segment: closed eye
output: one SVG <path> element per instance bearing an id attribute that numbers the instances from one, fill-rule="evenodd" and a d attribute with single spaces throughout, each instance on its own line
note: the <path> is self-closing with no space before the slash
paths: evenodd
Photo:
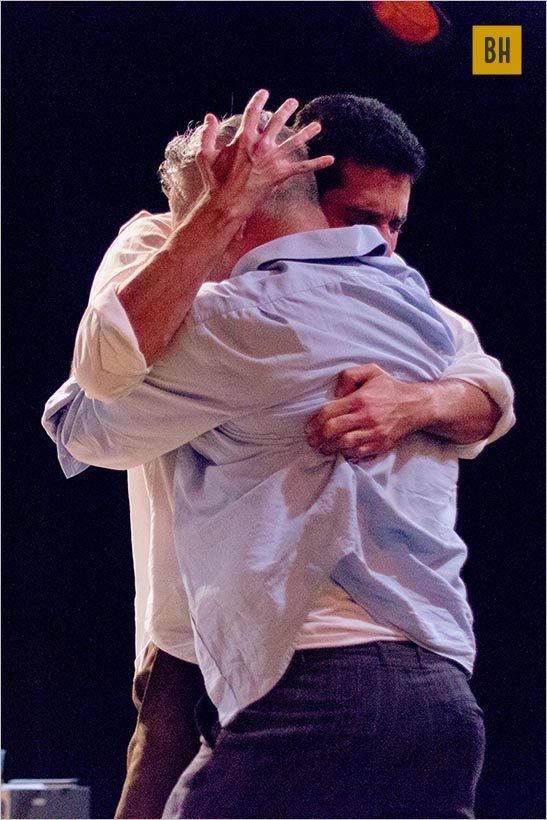
<path id="1" fill-rule="evenodd" d="M 383 214 L 369 210 L 352 208 L 347 210 L 345 216 L 345 224 L 350 225 L 362 224 L 363 225 L 380 226 L 386 222 L 385 217 Z M 395 217 L 387 223 L 392 233 L 401 233 L 403 226 L 406 221 L 406 217 Z"/>
<path id="2" fill-rule="evenodd" d="M 365 225 L 379 225 L 382 221 L 382 214 L 375 212 L 366 210 L 352 209 L 346 212 L 345 220 L 348 225 L 362 224 Z"/>
<path id="3" fill-rule="evenodd" d="M 391 231 L 397 233 L 402 233 L 403 227 L 406 221 L 406 218 L 397 218 L 390 221 L 389 226 Z"/>

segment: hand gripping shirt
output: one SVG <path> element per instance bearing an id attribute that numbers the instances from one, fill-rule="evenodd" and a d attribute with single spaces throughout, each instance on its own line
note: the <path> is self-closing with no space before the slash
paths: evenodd
<path id="1" fill-rule="evenodd" d="M 427 434 L 414 433 L 390 453 L 352 464 L 339 457 L 324 456 L 308 447 L 303 429 L 311 414 L 333 397 L 335 378 L 344 367 L 374 362 L 397 378 L 410 381 L 437 380 L 451 364 L 454 354 L 453 336 L 431 300 L 422 277 L 396 258 L 383 256 L 385 248 L 376 230 L 365 225 L 287 236 L 253 250 L 238 263 L 229 281 L 204 286 L 165 356 L 130 394 L 106 406 L 79 393 L 64 405 L 54 396 L 46 413 L 55 425 L 60 458 L 122 469 L 146 462 L 189 441 L 178 453 L 174 475 L 174 535 L 194 629 L 198 657 L 211 696 L 225 725 L 241 708 L 265 694 L 280 678 L 292 657 L 293 643 L 321 584 L 331 577 L 379 623 L 394 627 L 416 643 L 472 669 L 474 654 L 472 620 L 460 572 L 466 556 L 465 546 L 454 530 L 458 454 L 453 446 Z"/>

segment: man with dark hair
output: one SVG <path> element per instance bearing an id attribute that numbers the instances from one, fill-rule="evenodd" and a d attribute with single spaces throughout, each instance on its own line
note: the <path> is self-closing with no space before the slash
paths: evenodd
<path id="1" fill-rule="evenodd" d="M 336 162 L 317 176 L 322 206 L 331 226 L 340 227 L 355 224 L 370 224 L 378 228 L 388 243 L 390 252 L 394 252 L 398 236 L 406 219 L 411 187 L 423 171 L 425 164 L 425 150 L 400 117 L 378 100 L 347 94 L 317 97 L 301 109 L 297 116 L 295 127 L 300 128 L 312 121 L 321 122 L 322 129 L 317 138 L 317 144 L 311 144 L 310 152 L 327 150 L 336 157 Z"/>
<path id="2" fill-rule="evenodd" d="M 406 220 L 412 186 L 425 168 L 425 150 L 399 115 L 376 99 L 348 94 L 334 94 L 317 97 L 305 105 L 296 115 L 295 128 L 301 128 L 312 122 L 320 122 L 321 130 L 309 145 L 308 151 L 311 158 L 327 153 L 336 156 L 336 162 L 316 174 L 321 205 L 331 227 L 342 227 L 360 224 L 374 225 L 387 243 L 389 253 L 394 253 L 401 230 Z M 321 410 L 308 426 L 309 442 L 326 453 L 338 451 L 347 457 L 357 458 L 381 452 L 393 446 L 400 437 L 412 432 L 413 418 L 412 407 L 419 398 L 420 386 L 415 386 L 413 395 L 373 367 L 353 368 L 341 376 L 337 390 L 337 399 Z M 484 436 L 473 420 L 478 421 L 478 406 L 486 399 L 477 392 L 479 388 L 488 393 L 505 411 L 501 423 L 510 422 L 501 394 L 496 396 L 484 381 L 486 360 L 480 358 L 480 347 L 474 330 L 468 321 L 439 303 L 434 302 L 456 337 L 457 358 L 467 350 L 466 371 L 451 368 L 437 384 L 437 399 L 443 406 L 443 429 L 438 426 L 432 431 L 460 443 L 476 441 Z M 480 453 L 480 447 L 472 450 L 463 448 L 459 453 L 464 459 Z M 392 411 L 392 406 L 400 399 L 405 412 Z M 466 413 L 469 425 L 466 439 L 462 423 Z M 451 406 L 454 412 L 451 429 L 447 415 Z"/>
<path id="3" fill-rule="evenodd" d="M 252 208 L 245 213 L 243 206 L 236 215 L 226 196 L 210 217 L 204 216 L 211 201 L 210 194 L 173 234 L 166 234 L 165 249 L 159 243 L 142 246 L 141 264 L 133 265 L 129 281 L 119 287 L 117 295 L 100 288 L 103 298 L 92 301 L 80 330 L 75 362 L 76 375 L 90 394 L 109 399 L 131 393 L 136 385 L 145 378 L 148 366 L 162 353 L 185 314 L 205 274 L 199 279 L 194 274 L 200 269 L 195 253 L 196 235 L 205 246 L 210 236 L 208 264 L 199 257 L 204 271 L 219 248 L 218 238 L 226 224 L 221 215 L 226 212 L 232 224 L 249 218 Z M 510 389 L 499 369 L 482 352 L 471 329 L 448 320 L 460 346 L 461 357 L 442 372 L 442 380 L 434 383 L 409 384 L 371 363 L 348 371 L 338 387 L 344 392 L 364 380 L 364 385 L 354 394 L 367 410 L 365 419 L 358 407 L 347 413 L 344 402 L 356 399 L 340 399 L 327 405 L 328 416 L 318 415 L 310 430 L 310 438 L 326 450 L 338 450 L 352 457 L 383 452 L 416 430 L 422 429 L 463 443 L 503 433 L 510 423 Z M 213 170 L 213 121 L 207 118 L 202 153 L 197 152 L 196 160 L 213 193 L 221 188 Z M 370 219 L 378 217 L 376 225 L 392 252 L 400 226 L 381 200 L 365 213 Z M 105 306 L 109 295 L 118 324 L 110 322 L 110 341 L 122 348 L 125 360 L 119 355 L 105 362 L 105 346 L 98 352 L 97 341 L 106 331 Z M 244 148 L 233 164 L 235 180 L 244 172 L 245 161 L 255 167 L 246 184 L 251 180 L 268 140 Z M 355 614 L 350 600 L 337 598 L 338 592 L 325 591 L 328 610 L 339 617 L 344 611 L 350 622 Z M 409 174 L 403 171 L 392 172 L 382 165 L 376 168 L 384 181 L 405 182 L 410 193 Z M 505 410 L 503 421 L 492 435 L 492 429 L 499 412 L 482 390 L 494 394 L 497 403 Z M 186 233 L 184 243 L 177 239 L 197 214 L 201 233 L 194 228 L 194 238 Z M 195 277 L 187 285 L 181 272 L 189 261 Z M 376 638 L 386 635 L 379 623 L 372 623 Z M 315 640 L 317 634 L 315 622 L 305 640 Z M 169 200 L 174 213 L 177 192 L 176 187 Z M 351 216 L 344 211 L 341 224 L 347 225 Z M 384 184 L 383 196 L 389 200 L 391 189 Z M 230 198 L 237 196 L 237 186 L 231 185 Z M 127 264 L 127 248 L 119 258 Z M 198 192 L 194 191 L 187 200 L 194 202 Z M 130 360 L 131 349 L 141 352 Z M 247 195 L 243 184 L 241 191 L 242 202 Z M 131 247 L 135 248 L 135 236 L 131 236 Z M 266 213 L 262 211 L 263 224 L 267 223 Z M 117 277 L 120 283 L 128 277 Z M 152 255 L 152 246 L 159 250 Z"/>
<path id="4" fill-rule="evenodd" d="M 301 109 L 297 116 L 295 127 L 300 128 L 312 121 L 321 122 L 322 129 L 317 138 L 317 144 L 310 145 L 310 155 L 325 149 L 336 157 L 336 162 L 317 176 L 322 206 L 331 226 L 340 227 L 355 224 L 370 224 L 378 228 L 388 243 L 390 252 L 394 252 L 398 236 L 406 219 L 411 187 L 423 171 L 425 164 L 425 151 L 417 139 L 399 116 L 377 100 L 348 94 L 317 97 Z"/>
<path id="5" fill-rule="evenodd" d="M 329 190 L 341 187 L 343 183 L 343 166 L 348 160 L 357 165 L 389 170 L 392 175 L 408 175 L 413 182 L 417 181 L 425 166 L 425 150 L 417 138 L 409 129 L 400 116 L 376 99 L 348 94 L 332 94 L 315 98 L 300 109 L 295 118 L 295 128 L 300 128 L 313 121 L 320 122 L 323 128 L 308 148 L 311 157 L 326 153 L 332 153 L 337 161 L 316 177 L 320 196 Z"/>

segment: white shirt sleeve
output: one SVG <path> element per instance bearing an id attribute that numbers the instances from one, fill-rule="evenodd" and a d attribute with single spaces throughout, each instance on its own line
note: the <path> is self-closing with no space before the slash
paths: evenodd
<path id="1" fill-rule="evenodd" d="M 107 403 L 124 395 L 143 381 L 149 371 L 128 318 L 116 294 L 117 287 L 124 282 L 162 247 L 172 230 L 171 214 L 151 215 L 142 210 L 121 228 L 119 235 L 108 250 L 95 276 L 88 306 L 79 325 L 75 345 L 72 368 L 72 374 L 84 390 L 87 396 Z"/>
<path id="2" fill-rule="evenodd" d="M 490 436 L 484 440 L 464 445 L 454 445 L 459 458 L 476 458 L 487 444 L 503 436 L 515 423 L 513 404 L 514 400 L 514 392 L 508 376 L 504 373 L 498 360 L 486 354 L 482 348 L 475 329 L 467 319 L 434 300 L 436 306 L 452 332 L 456 348 L 456 354 L 453 362 L 444 373 L 443 379 L 459 379 L 475 386 L 487 393 L 500 409 L 502 414 Z"/>

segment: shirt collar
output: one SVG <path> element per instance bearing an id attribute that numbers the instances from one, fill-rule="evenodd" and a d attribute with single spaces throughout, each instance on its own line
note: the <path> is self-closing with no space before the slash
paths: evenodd
<path id="1" fill-rule="evenodd" d="M 387 245 L 378 230 L 374 226 L 356 225 L 350 227 L 332 228 L 287 235 L 259 246 L 245 254 L 236 264 L 231 274 L 234 277 L 250 271 L 259 269 L 268 263 L 278 259 L 313 260 L 370 256 L 384 256 L 387 250 Z"/>

